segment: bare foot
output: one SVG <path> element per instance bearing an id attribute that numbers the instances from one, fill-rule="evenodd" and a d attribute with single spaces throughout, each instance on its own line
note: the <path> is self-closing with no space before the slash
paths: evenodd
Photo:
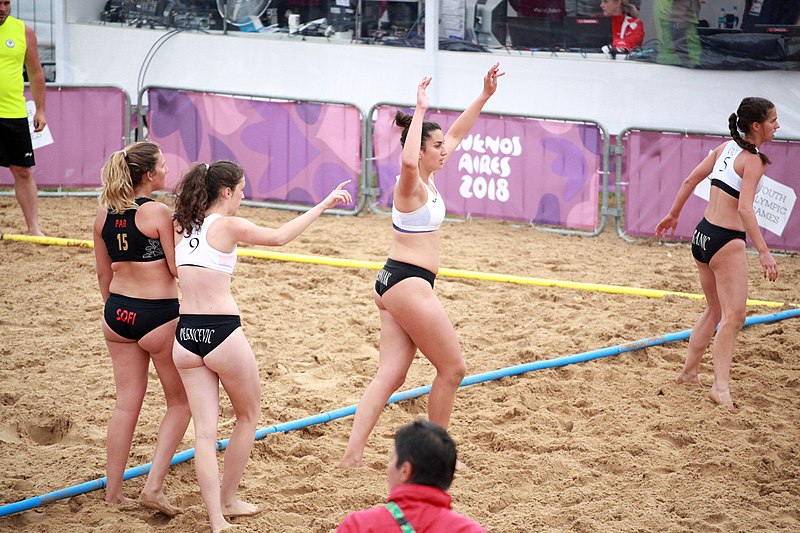
<path id="1" fill-rule="evenodd" d="M 213 524 L 212 527 L 212 532 L 215 533 L 219 533 L 222 531 L 229 531 L 235 528 L 236 528 L 236 526 L 227 522 L 225 522 L 217 527 L 216 528 Z"/>
<path id="2" fill-rule="evenodd" d="M 696 371 L 689 372 L 682 370 L 679 374 L 676 379 L 676 383 L 680 384 L 684 384 L 701 385 Z"/>
<path id="3" fill-rule="evenodd" d="M 363 458 L 357 459 L 350 458 L 346 457 L 343 457 L 339 464 L 339 467 L 345 469 L 353 469 L 365 467 L 364 466 Z"/>
<path id="4" fill-rule="evenodd" d="M 138 503 L 134 499 L 127 497 L 123 495 L 116 497 L 112 497 L 106 494 L 105 500 L 107 503 L 112 504 L 123 506 L 130 505 L 135 505 Z"/>
<path id="5" fill-rule="evenodd" d="M 728 408 L 726 409 L 734 410 L 736 407 L 734 403 L 731 398 L 729 389 L 718 390 L 714 384 L 710 390 L 709 397 L 715 402 L 719 405 Z"/>
<path id="6" fill-rule="evenodd" d="M 43 237 L 46 235 L 40 231 L 27 231 L 26 234 L 32 236 Z"/>
<path id="7" fill-rule="evenodd" d="M 246 502 L 237 499 L 232 505 L 222 505 L 222 513 L 225 518 L 239 517 L 244 516 L 254 516 L 263 511 L 262 507 Z"/>
<path id="8" fill-rule="evenodd" d="M 139 504 L 143 507 L 156 510 L 172 518 L 183 511 L 176 507 L 172 506 L 168 499 L 161 491 L 151 494 L 141 493 L 138 499 Z"/>

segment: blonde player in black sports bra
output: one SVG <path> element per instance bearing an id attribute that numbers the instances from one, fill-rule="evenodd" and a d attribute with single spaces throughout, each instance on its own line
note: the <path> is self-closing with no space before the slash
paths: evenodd
<path id="1" fill-rule="evenodd" d="M 106 502 L 115 503 L 133 502 L 123 494 L 123 476 L 135 428 L 147 387 L 149 366 L 151 358 L 163 388 L 167 409 L 160 426 L 151 468 L 139 498 L 140 504 L 172 516 L 178 513 L 163 493 L 163 482 L 172 458 L 188 426 L 190 415 L 187 397 L 172 358 L 172 345 L 179 311 L 171 214 L 168 207 L 149 198 L 153 191 L 166 189 L 167 166 L 159 146 L 150 142 L 138 142 L 112 154 L 101 171 L 102 185 L 100 204 L 93 228 L 94 248 L 99 286 L 105 304 L 102 328 L 112 363 L 116 390 L 115 408 L 108 425 Z"/>
<path id="2" fill-rule="evenodd" d="M 434 278 L 439 268 L 440 241 L 438 229 L 445 215 L 444 201 L 435 186 L 434 175 L 442 167 L 471 128 L 485 104 L 497 89 L 497 79 L 505 73 L 499 72 L 499 64 L 494 64 L 483 78 L 483 91 L 458 118 L 445 134 L 437 124 L 423 120 L 430 103 L 426 91 L 432 79 L 426 76 L 418 86 L 416 107 L 413 117 L 401 112 L 396 113 L 395 123 L 404 128 L 401 137 L 402 153 L 401 174 L 394 189 L 393 202 L 393 237 L 387 262 L 378 275 L 373 296 L 380 312 L 381 330 L 377 373 L 358 404 L 347 448 L 339 465 L 345 469 L 363 466 L 363 453 L 369 436 L 390 396 L 403 384 L 418 348 L 434 366 L 437 372 L 428 399 L 428 419 L 444 428 L 448 427 L 456 392 L 466 372 L 465 363 L 454 328 L 443 307 L 433 291 Z"/>
<path id="3" fill-rule="evenodd" d="M 699 384 L 698 371 L 701 359 L 718 325 L 712 349 L 714 380 L 710 390 L 710 398 L 721 406 L 735 408 L 730 392 L 730 371 L 736 338 L 746 319 L 747 281 L 747 262 L 745 254 L 745 237 L 749 236 L 758 251 L 765 278 L 775 282 L 778 276 L 778 268 L 760 231 L 753 207 L 754 200 L 769 159 L 760 149 L 763 143 L 771 141 L 779 127 L 775 106 L 768 99 L 749 97 L 742 100 L 738 110 L 728 118 L 732 140 L 720 145 L 701 162 L 683 182 L 669 213 L 656 226 L 655 232 L 658 237 L 674 234 L 681 209 L 697 185 L 707 177 L 711 177 L 711 189 L 708 206 L 693 235 L 692 248 L 707 306 L 692 330 L 685 364 L 676 382 Z"/>
<path id="4" fill-rule="evenodd" d="M 229 161 L 217 161 L 211 164 L 195 164 L 179 183 L 174 215 L 176 234 L 175 258 L 181 291 L 180 318 L 176 331 L 173 357 L 188 394 L 195 431 L 195 469 L 213 533 L 234 527 L 226 520 L 230 517 L 255 515 L 260 509 L 251 503 L 239 500 L 237 493 L 253 444 L 260 411 L 260 382 L 255 357 L 240 325 L 238 307 L 231 291 L 231 282 L 236 260 L 237 242 L 277 247 L 286 244 L 299 235 L 328 208 L 351 203 L 351 195 L 343 188 L 349 181 L 343 182 L 320 203 L 277 229 L 264 228 L 235 215 L 244 196 L 245 176 L 240 165 Z M 236 416 L 236 422 L 225 453 L 223 475 L 220 485 L 216 452 L 220 381 L 228 395 Z"/>

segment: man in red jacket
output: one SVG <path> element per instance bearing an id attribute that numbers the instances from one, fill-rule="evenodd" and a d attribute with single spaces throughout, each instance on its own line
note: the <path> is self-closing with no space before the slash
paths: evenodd
<path id="1" fill-rule="evenodd" d="M 419 420 L 401 427 L 396 433 L 394 449 L 387 468 L 389 493 L 387 505 L 350 513 L 339 527 L 336 533 L 381 533 L 399 531 L 406 533 L 486 533 L 485 529 L 478 523 L 451 510 L 451 496 L 446 492 L 453 480 L 457 455 L 455 443 L 443 428 L 427 420 Z"/>

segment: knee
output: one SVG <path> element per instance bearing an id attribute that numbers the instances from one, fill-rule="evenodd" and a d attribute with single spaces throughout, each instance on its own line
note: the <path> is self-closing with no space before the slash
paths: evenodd
<path id="1" fill-rule="evenodd" d="M 12 166 L 10 169 L 15 180 L 20 180 L 24 181 L 32 179 L 32 171 L 30 167 L 26 167 Z"/>
<path id="2" fill-rule="evenodd" d="M 746 318 L 746 309 L 737 309 L 728 311 L 723 315 L 722 320 L 721 326 L 726 325 L 733 328 L 737 331 L 741 330 L 745 322 Z"/>
<path id="3" fill-rule="evenodd" d="M 187 400 L 168 404 L 167 409 L 168 414 L 171 414 L 178 418 L 187 422 L 191 419 L 191 413 L 189 405 Z"/>
<path id="4" fill-rule="evenodd" d="M 397 391 L 405 382 L 406 378 L 406 374 L 399 373 L 395 374 L 383 373 L 379 372 L 372 382 L 383 389 L 393 392 Z"/>
<path id="5" fill-rule="evenodd" d="M 243 409 L 235 410 L 236 420 L 236 424 L 245 427 L 250 427 L 255 428 L 258 423 L 260 415 L 260 401 L 256 401 L 253 405 L 248 406 Z"/>
<path id="6" fill-rule="evenodd" d="M 710 323 L 714 325 L 718 324 L 721 320 L 722 316 L 721 310 L 718 308 L 706 308 L 706 315 Z"/>
<path id="7" fill-rule="evenodd" d="M 194 427 L 196 443 L 215 443 L 217 439 L 217 426 L 199 426 L 195 423 Z"/>
<path id="8" fill-rule="evenodd" d="M 437 377 L 444 380 L 448 384 L 457 388 L 461 383 L 466 374 L 466 366 L 463 359 L 457 364 L 451 365 L 444 369 L 437 371 Z"/>

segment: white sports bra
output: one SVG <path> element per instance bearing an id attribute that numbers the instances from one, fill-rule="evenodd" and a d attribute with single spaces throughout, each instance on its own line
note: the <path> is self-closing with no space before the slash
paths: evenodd
<path id="1" fill-rule="evenodd" d="M 426 203 L 419 208 L 411 212 L 405 213 L 398 210 L 393 203 L 392 210 L 392 214 L 393 228 L 398 231 L 406 233 L 417 233 L 430 232 L 438 230 L 445 217 L 446 211 L 444 200 L 435 188 L 429 181 L 426 185 L 427 198 Z"/>
<path id="2" fill-rule="evenodd" d="M 207 232 L 214 221 L 222 216 L 217 213 L 213 213 L 205 218 L 199 232 L 196 228 L 189 236 L 185 235 L 175 248 L 175 256 L 176 266 L 197 266 L 232 274 L 237 260 L 237 247 L 235 246 L 232 252 L 228 253 L 221 252 L 213 248 L 207 241 Z"/>
<path id="3" fill-rule="evenodd" d="M 733 139 L 727 143 L 720 155 L 715 162 L 713 172 L 708 176 L 711 180 L 711 185 L 718 187 L 732 196 L 738 199 L 741 188 L 742 178 L 734 171 L 734 162 L 736 158 L 743 150 Z M 756 192 L 758 193 L 762 188 L 763 176 L 759 181 Z"/>

